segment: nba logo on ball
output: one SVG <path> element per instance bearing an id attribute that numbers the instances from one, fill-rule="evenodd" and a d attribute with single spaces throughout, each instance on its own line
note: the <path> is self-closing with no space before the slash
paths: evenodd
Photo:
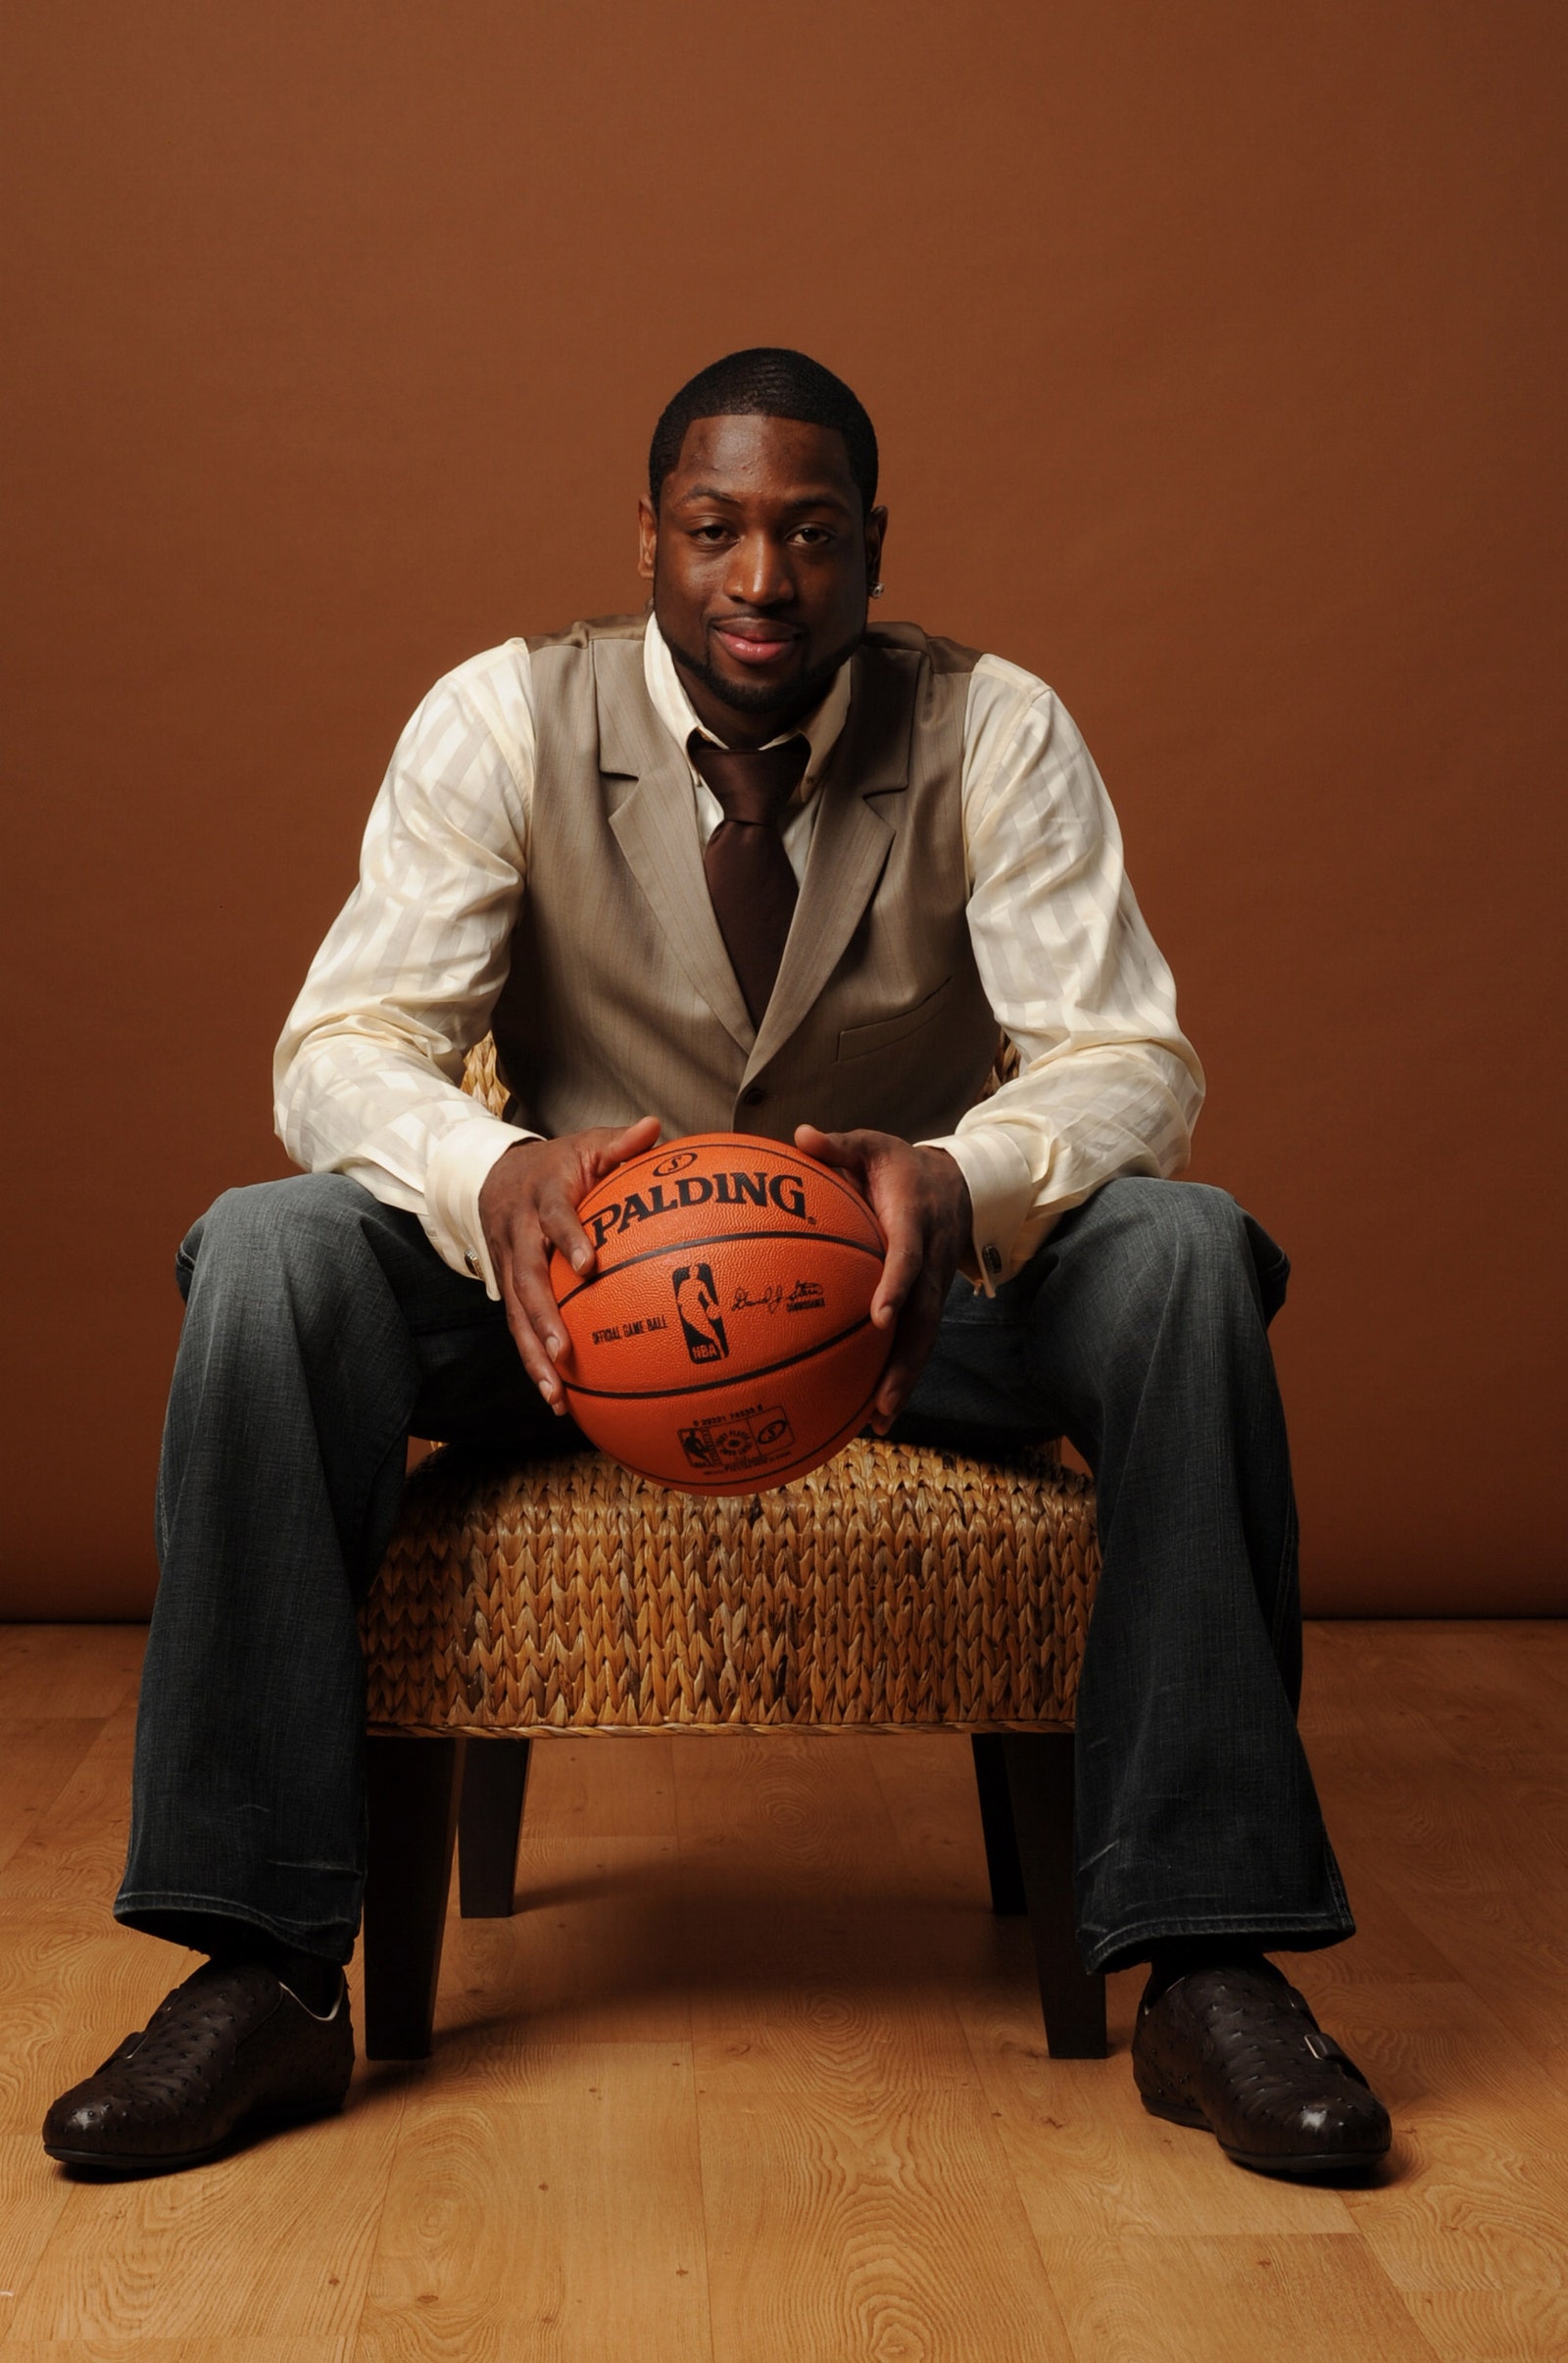
<path id="1" fill-rule="evenodd" d="M 675 1302 L 683 1329 L 687 1351 L 694 1364 L 725 1359 L 729 1352 L 710 1266 L 706 1263 L 676 1267 L 672 1275 Z"/>
<path id="2" fill-rule="evenodd" d="M 583 1278 L 556 1254 L 550 1270 L 568 1343 L 559 1367 L 568 1407 L 583 1434 L 633 1470 L 665 1485 L 694 1493 L 733 1494 L 804 1475 L 836 1452 L 865 1423 L 886 1362 L 892 1334 L 871 1324 L 869 1307 L 883 1268 L 884 1242 L 870 1206 L 844 1176 L 782 1144 L 749 1135 L 711 1134 L 662 1147 L 617 1168 L 584 1198 L 577 1212 L 596 1254 L 595 1269 Z"/>

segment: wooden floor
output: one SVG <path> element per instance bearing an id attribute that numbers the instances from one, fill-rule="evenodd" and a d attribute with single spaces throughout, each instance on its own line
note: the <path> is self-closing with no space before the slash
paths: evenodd
<path id="1" fill-rule="evenodd" d="M 1154 2122 L 1138 2107 L 1125 2055 L 1137 1979 L 1112 1982 L 1113 2056 L 1102 2065 L 1047 2059 L 1023 1928 L 989 1915 L 967 1747 L 951 1739 L 572 1740 L 540 1747 L 518 1877 L 525 1909 L 511 1923 L 450 1923 L 434 2058 L 421 2067 L 360 2069 L 346 2115 L 186 2177 L 127 2186 L 73 2185 L 43 2158 L 36 2132 L 47 2102 L 143 2019 L 189 1958 L 114 1928 L 107 1913 L 122 1851 L 139 1632 L 124 1627 L 0 1630 L 0 2363 L 131 2356 L 141 2363 L 393 2363 L 393 2358 L 679 2363 L 1514 2363 L 1568 2354 L 1568 1625 L 1344 1625 L 1311 1632 L 1305 1728 L 1363 1934 L 1299 1967 L 1304 1988 L 1391 2102 L 1397 2150 L 1378 2187 L 1342 2192 L 1289 2187 L 1230 2168 L 1207 2137 Z"/>

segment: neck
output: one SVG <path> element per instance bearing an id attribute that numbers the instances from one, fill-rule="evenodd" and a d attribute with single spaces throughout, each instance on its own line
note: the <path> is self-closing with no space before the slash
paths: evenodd
<path id="1" fill-rule="evenodd" d="M 755 750 L 793 730 L 808 718 L 821 703 L 823 692 L 813 684 L 803 698 L 763 711 L 734 707 L 715 694 L 708 681 L 684 663 L 678 653 L 671 648 L 671 655 L 692 710 L 703 726 L 728 746 L 740 750 Z"/>

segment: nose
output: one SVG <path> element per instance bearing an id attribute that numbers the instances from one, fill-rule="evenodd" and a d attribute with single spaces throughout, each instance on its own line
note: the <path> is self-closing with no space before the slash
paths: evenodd
<path id="1" fill-rule="evenodd" d="M 760 529 L 741 536 L 733 546 L 725 593 L 736 603 L 760 608 L 781 604 L 793 598 L 795 588 L 784 546 Z"/>

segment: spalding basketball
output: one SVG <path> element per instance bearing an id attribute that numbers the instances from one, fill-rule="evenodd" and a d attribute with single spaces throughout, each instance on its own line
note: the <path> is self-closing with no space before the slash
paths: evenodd
<path id="1" fill-rule="evenodd" d="M 864 1424 L 890 1350 L 891 1333 L 872 1327 L 868 1308 L 882 1270 L 884 1240 L 866 1201 L 843 1176 L 793 1149 L 746 1134 L 689 1136 L 621 1165 L 583 1200 L 577 1212 L 596 1253 L 596 1269 L 584 1280 L 557 1254 L 550 1270 L 570 1345 L 560 1369 L 570 1412 L 590 1440 L 637 1472 L 688 1493 L 728 1495 L 775 1485 L 821 1464 Z"/>

